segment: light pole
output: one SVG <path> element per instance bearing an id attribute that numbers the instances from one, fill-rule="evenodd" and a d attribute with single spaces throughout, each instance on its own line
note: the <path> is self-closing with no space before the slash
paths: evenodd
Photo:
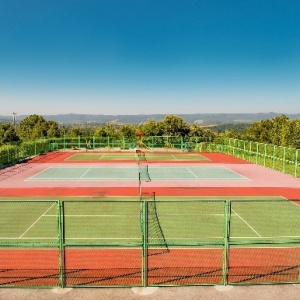
<path id="1" fill-rule="evenodd" d="M 17 113 L 15 112 L 13 112 L 13 126 L 15 129 L 16 125 L 16 117 Z"/>

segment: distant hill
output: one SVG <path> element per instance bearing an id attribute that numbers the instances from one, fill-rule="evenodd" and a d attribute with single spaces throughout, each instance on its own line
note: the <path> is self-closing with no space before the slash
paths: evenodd
<path id="1" fill-rule="evenodd" d="M 146 122 L 149 119 L 153 119 L 157 121 L 163 120 L 166 114 L 132 115 L 102 115 L 80 114 L 60 114 L 56 115 L 42 115 L 47 120 L 52 120 L 62 124 L 102 124 L 106 123 L 125 124 L 137 124 Z M 266 119 L 270 119 L 283 114 L 270 112 L 271 113 L 251 113 L 237 114 L 239 113 L 225 114 L 176 114 L 176 115 L 182 118 L 186 122 L 190 124 L 208 125 L 212 124 L 233 123 L 250 123 Z M 0 116 L 0 123 L 12 123 L 12 116 Z M 291 119 L 300 119 L 300 113 L 296 114 L 284 114 Z M 19 122 L 24 119 L 28 115 L 17 115 L 16 121 Z"/>

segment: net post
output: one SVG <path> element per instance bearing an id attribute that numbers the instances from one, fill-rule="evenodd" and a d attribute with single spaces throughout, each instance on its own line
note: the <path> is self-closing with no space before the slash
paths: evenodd
<path id="1" fill-rule="evenodd" d="M 136 161 L 138 166 L 140 165 L 141 155 L 141 150 L 140 149 L 136 149 L 135 154 Z"/>
<path id="2" fill-rule="evenodd" d="M 152 192 L 154 202 L 156 199 L 156 193 L 154 192 Z"/>

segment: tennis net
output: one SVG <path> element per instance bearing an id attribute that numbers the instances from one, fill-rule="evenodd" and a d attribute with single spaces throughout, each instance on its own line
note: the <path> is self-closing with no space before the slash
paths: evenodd
<path id="1" fill-rule="evenodd" d="M 149 172 L 148 165 L 138 165 L 138 172 L 139 190 L 139 196 L 141 200 L 142 192 L 142 183 L 143 181 L 150 182 L 151 180 Z"/>
<path id="2" fill-rule="evenodd" d="M 159 217 L 156 200 L 155 198 L 155 194 L 154 193 L 153 200 L 148 202 L 148 212 L 147 216 L 148 228 L 148 236 L 147 234 L 148 240 L 149 249 L 148 254 L 149 256 L 162 254 L 167 253 L 170 251 L 165 237 L 161 223 Z"/>

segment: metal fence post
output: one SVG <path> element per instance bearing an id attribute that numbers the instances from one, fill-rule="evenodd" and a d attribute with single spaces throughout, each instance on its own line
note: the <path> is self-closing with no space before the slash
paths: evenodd
<path id="1" fill-rule="evenodd" d="M 143 251 L 142 278 L 143 287 L 147 287 L 148 283 L 148 202 L 145 200 L 141 202 L 142 208 L 142 215 L 143 221 L 142 219 L 143 235 Z"/>
<path id="2" fill-rule="evenodd" d="M 58 202 L 58 227 L 59 233 L 58 231 L 59 239 L 59 277 L 60 287 L 64 288 L 65 286 L 65 280 L 64 271 L 65 267 L 64 266 L 65 262 L 64 253 L 64 209 L 63 202 L 59 201 Z"/>
<path id="3" fill-rule="evenodd" d="M 223 284 L 226 285 L 228 284 L 228 269 L 229 249 L 229 244 L 230 228 L 231 208 L 231 204 L 230 200 L 226 200 L 224 204 L 224 236 L 223 255 L 223 261 L 222 272 Z"/>
<path id="4" fill-rule="evenodd" d="M 295 158 L 295 171 L 294 174 L 296 178 L 297 176 L 298 162 L 298 154 L 299 150 L 298 149 L 294 150 L 296 151 Z"/>

